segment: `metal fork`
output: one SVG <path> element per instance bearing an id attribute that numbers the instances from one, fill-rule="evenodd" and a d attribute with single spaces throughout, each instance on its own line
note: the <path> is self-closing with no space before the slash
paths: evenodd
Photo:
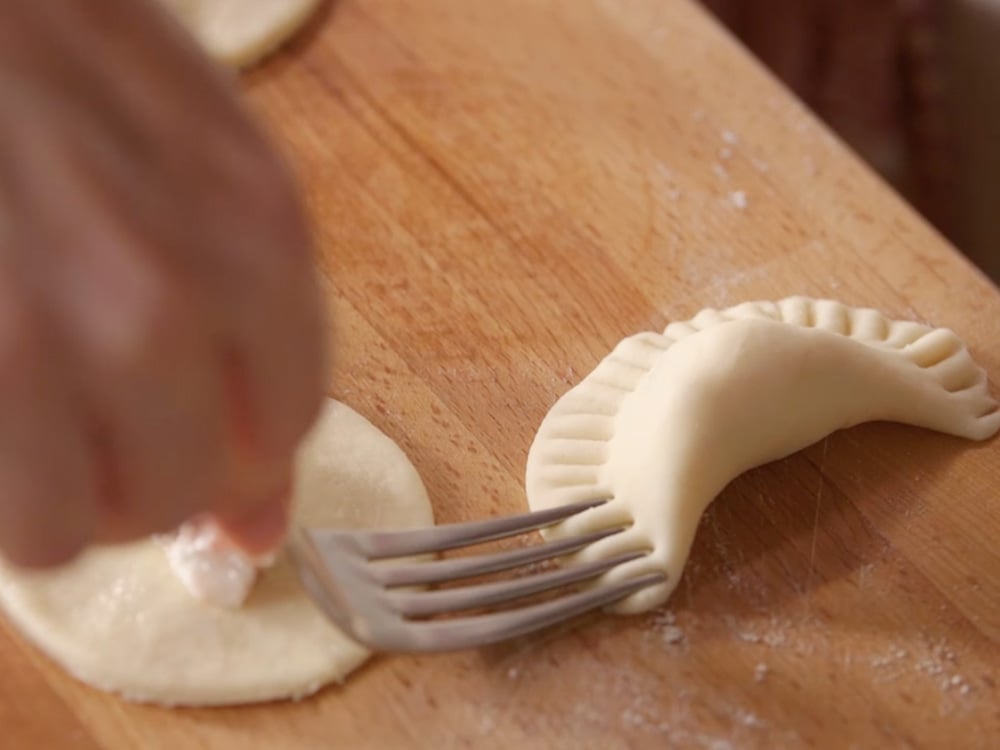
<path id="1" fill-rule="evenodd" d="M 304 587 L 326 616 L 357 640 L 373 648 L 386 651 L 437 652 L 482 646 L 533 632 L 613 602 L 667 578 L 663 573 L 650 573 L 616 583 L 569 591 L 549 600 L 496 611 L 435 620 L 430 618 L 489 607 L 549 590 L 587 581 L 646 553 L 633 552 L 598 561 L 574 564 L 517 578 L 444 589 L 413 589 L 511 569 L 569 554 L 623 530 L 615 528 L 509 550 L 448 559 L 390 560 L 434 553 L 513 536 L 549 526 L 607 502 L 601 499 L 486 521 L 451 524 L 429 528 L 389 531 L 350 531 L 296 528 L 289 537 L 288 554 Z"/>

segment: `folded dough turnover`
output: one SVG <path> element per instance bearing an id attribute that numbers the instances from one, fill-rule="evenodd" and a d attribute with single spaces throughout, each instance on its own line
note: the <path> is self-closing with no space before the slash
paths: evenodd
<path id="1" fill-rule="evenodd" d="M 610 502 L 549 530 L 550 538 L 623 525 L 626 530 L 586 548 L 577 557 L 590 560 L 639 549 L 650 553 L 607 573 L 605 580 L 619 580 L 655 570 L 668 573 L 668 581 L 635 594 L 612 607 L 618 613 L 638 613 L 666 601 L 681 577 L 700 518 L 711 501 L 732 479 L 748 469 L 794 453 L 836 430 L 876 419 L 901 422 L 975 440 L 987 439 L 1000 428 L 1000 412 L 989 391 L 985 372 L 975 364 L 962 341 L 950 330 L 888 319 L 876 310 L 852 308 L 833 301 L 795 297 L 780 301 L 747 303 L 721 311 L 706 309 L 689 321 L 669 324 L 663 334 L 643 333 L 625 339 L 585 379 L 561 398 L 544 419 L 528 454 L 526 483 L 529 506 L 539 509 L 591 498 L 608 497 Z"/>

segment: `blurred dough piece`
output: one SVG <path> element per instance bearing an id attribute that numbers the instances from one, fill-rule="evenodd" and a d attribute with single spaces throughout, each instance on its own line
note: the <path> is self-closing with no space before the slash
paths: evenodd
<path id="1" fill-rule="evenodd" d="M 240 68 L 249 67 L 276 49 L 300 29 L 323 0 L 159 0 L 174 12 L 211 55 L 225 64 Z"/>
<path id="2" fill-rule="evenodd" d="M 369 651 L 349 639 L 328 622 L 304 594 L 286 558 L 280 555 L 275 565 L 263 571 L 242 608 L 211 607 L 195 599 L 172 570 L 160 543 L 150 540 L 126 546 L 94 549 L 63 570 L 31 574 L 0 565 L 0 603 L 20 630 L 63 667 L 83 681 L 134 700 L 173 705 L 218 705 L 304 697 L 333 681 L 339 681 L 368 658 Z M 303 525 L 350 528 L 427 526 L 433 523 L 432 510 L 421 479 L 400 448 L 364 418 L 343 404 L 330 400 L 300 452 L 296 475 L 295 516 Z"/>

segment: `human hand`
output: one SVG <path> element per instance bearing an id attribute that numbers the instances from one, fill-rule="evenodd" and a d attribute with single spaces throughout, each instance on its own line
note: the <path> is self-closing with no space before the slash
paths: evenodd
<path id="1" fill-rule="evenodd" d="M 77 0 L 57 3 L 9 0 L 0 4 L 0 549 L 15 565 L 42 566 L 65 562 L 91 542 L 119 542 L 174 528 L 195 513 L 213 512 L 241 545 L 255 552 L 273 545 L 283 530 L 293 452 L 315 415 L 324 386 L 322 317 L 307 228 L 291 177 L 239 103 L 229 83 L 167 14 L 146 0 Z"/>

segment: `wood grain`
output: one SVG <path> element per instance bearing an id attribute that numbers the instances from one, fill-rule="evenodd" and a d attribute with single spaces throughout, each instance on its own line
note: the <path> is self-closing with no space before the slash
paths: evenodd
<path id="1" fill-rule="evenodd" d="M 992 373 L 1000 372 L 996 339 L 1000 299 L 996 290 L 846 150 L 698 8 L 685 0 L 343 0 L 288 50 L 248 78 L 249 96 L 300 174 L 316 223 L 335 327 L 336 360 L 330 391 L 368 416 L 404 446 L 425 478 L 440 522 L 491 516 L 524 509 L 522 475 L 528 444 L 547 407 L 625 335 L 689 316 L 700 308 L 798 294 L 826 296 L 955 329 Z M 643 617 L 589 621 L 499 647 L 441 657 L 380 657 L 347 682 L 303 703 L 221 710 L 173 711 L 125 704 L 68 679 L 8 630 L 0 632 L 3 747 L 157 748 L 555 748 L 996 747 L 1000 739 L 1000 499 L 1000 444 L 977 445 L 899 425 L 858 427 L 737 479 L 706 513 L 683 581 L 666 609 Z"/>

